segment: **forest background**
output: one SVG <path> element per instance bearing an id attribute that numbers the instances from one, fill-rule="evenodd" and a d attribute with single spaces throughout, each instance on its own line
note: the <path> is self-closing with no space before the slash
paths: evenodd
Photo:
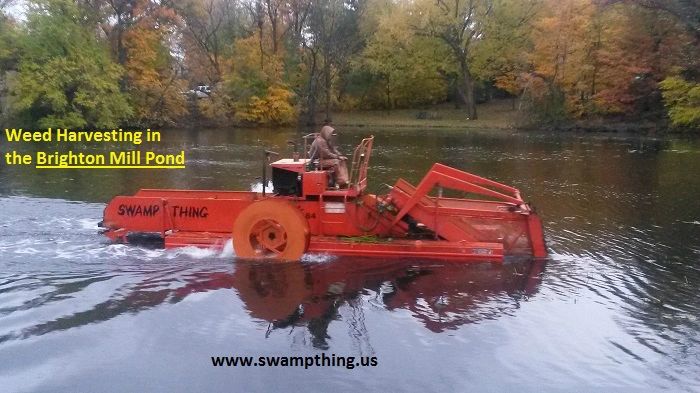
<path id="1" fill-rule="evenodd" d="M 506 101 L 524 125 L 564 125 L 582 121 L 631 122 L 647 121 L 687 133 L 700 129 L 700 0 L 67 0 L 0 0 L 0 122 L 29 127 L 90 128 L 178 126 L 192 124 L 255 126 L 309 125 L 333 118 L 335 113 L 410 108 L 419 118 L 435 116 L 430 109 L 447 105 L 458 109 L 465 124 L 478 119 L 480 104 L 494 100 Z M 193 91 L 199 85 L 210 86 L 207 95 Z"/>

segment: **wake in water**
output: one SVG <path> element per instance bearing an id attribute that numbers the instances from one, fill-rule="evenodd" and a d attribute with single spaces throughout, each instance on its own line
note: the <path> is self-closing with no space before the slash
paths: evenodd
<path id="1" fill-rule="evenodd" d="M 216 259 L 235 260 L 235 254 L 231 240 L 227 241 L 223 249 L 188 247 L 172 249 L 154 249 L 125 244 L 113 244 L 99 234 L 98 224 L 104 208 L 103 204 L 50 199 L 21 197 L 0 197 L 0 203 L 5 207 L 7 214 L 4 222 L 0 227 L 0 253 L 9 266 L 20 264 L 23 269 L 46 269 L 46 261 L 55 260 L 84 265 L 99 264 L 109 261 L 113 261 L 122 264 L 126 261 L 134 262 L 177 261 Z M 304 256 L 303 261 L 311 263 L 320 263 L 329 261 L 334 258 L 328 255 L 311 254 Z"/>
<path id="2" fill-rule="evenodd" d="M 112 244 L 98 233 L 98 224 L 104 208 L 104 204 L 76 202 L 63 200 L 21 197 L 0 198 L 6 216 L 0 228 L 0 253 L 8 264 L 21 263 L 23 269 L 32 268 L 42 269 L 46 267 L 46 261 L 61 260 L 88 265 L 112 260 L 121 262 L 125 260 L 145 262 L 156 260 L 230 258 L 235 257 L 230 240 L 222 250 L 204 249 L 192 247 L 171 250 L 159 249 L 152 249 L 121 244 Z"/>

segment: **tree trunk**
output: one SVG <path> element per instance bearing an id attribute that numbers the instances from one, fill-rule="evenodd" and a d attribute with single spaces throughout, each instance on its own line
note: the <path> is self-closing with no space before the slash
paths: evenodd
<path id="1" fill-rule="evenodd" d="M 325 106 L 325 120 L 331 119 L 331 96 L 332 92 L 331 85 L 331 74 L 330 63 L 327 54 L 324 60 L 324 72 Z"/>
<path id="2" fill-rule="evenodd" d="M 278 48 L 278 16 L 277 11 L 272 4 L 271 4 L 269 0 L 267 2 L 267 9 L 268 15 L 270 22 L 271 27 L 272 43 L 273 54 L 277 56 Z"/>
<path id="3" fill-rule="evenodd" d="M 261 1 L 256 1 L 255 5 L 256 7 L 256 12 L 255 16 L 257 24 L 258 30 L 258 35 L 260 55 L 260 69 L 264 71 L 264 61 L 265 63 L 264 54 L 264 39 L 263 35 L 264 21 L 263 22 L 264 14 L 263 5 Z"/>
<path id="4" fill-rule="evenodd" d="M 307 97 L 305 118 L 304 123 L 308 126 L 312 126 L 316 124 L 316 118 L 315 120 L 316 110 L 316 96 L 314 91 Z"/>
<path id="5" fill-rule="evenodd" d="M 390 78 L 387 74 L 386 79 L 385 91 L 386 95 L 386 104 L 387 110 L 390 114 L 392 108 L 391 101 L 392 103 L 391 96 L 391 89 Z"/>
<path id="6" fill-rule="evenodd" d="M 306 95 L 305 112 L 303 116 L 305 124 L 309 126 L 315 125 L 316 108 L 317 98 L 317 57 L 316 53 L 312 51 L 311 54 L 311 64 Z"/>
<path id="7" fill-rule="evenodd" d="M 117 30 L 117 39 L 116 37 L 117 45 L 117 56 L 118 64 L 124 66 L 126 63 L 127 57 L 127 53 L 123 43 L 123 30 L 122 26 L 118 26 L 116 30 Z"/>
<path id="8" fill-rule="evenodd" d="M 477 118 L 476 102 L 474 88 L 474 80 L 465 62 L 462 62 L 460 69 L 460 80 L 457 85 L 458 89 L 458 92 L 464 103 L 467 116 L 469 120 L 476 120 Z"/>
<path id="9" fill-rule="evenodd" d="M 115 27 L 116 31 L 116 43 L 117 61 L 120 66 L 125 66 L 127 59 L 127 51 L 125 47 L 123 42 L 124 26 L 121 16 L 121 14 L 117 14 L 117 22 Z M 126 92 L 128 85 L 128 77 L 125 72 L 121 77 L 119 81 L 120 92 Z"/>
<path id="10" fill-rule="evenodd" d="M 263 70 L 264 68 L 264 56 L 263 35 L 263 26 L 262 22 L 258 22 L 259 37 L 259 41 L 260 61 L 260 69 Z"/>

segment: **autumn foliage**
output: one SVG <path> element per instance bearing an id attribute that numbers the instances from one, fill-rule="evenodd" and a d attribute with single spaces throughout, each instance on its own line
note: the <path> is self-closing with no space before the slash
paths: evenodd
<path id="1" fill-rule="evenodd" d="M 288 0 L 173 0 L 165 3 L 152 0 L 99 0 L 80 3 L 68 0 L 28 0 L 26 20 L 16 20 L 6 13 L 0 17 L 0 115 L 40 125 L 75 127 L 131 125 L 145 126 L 208 123 L 223 125 L 288 125 L 296 122 L 311 123 L 330 116 L 337 110 L 417 108 L 448 102 L 463 108 L 465 122 L 478 117 L 477 103 L 496 97 L 511 97 L 514 109 L 533 122 L 565 122 L 574 119 L 616 119 L 664 121 L 684 129 L 700 127 L 700 33 L 700 7 L 683 1 L 587 0 Z M 193 91 L 199 85 L 208 85 L 208 93 Z"/>

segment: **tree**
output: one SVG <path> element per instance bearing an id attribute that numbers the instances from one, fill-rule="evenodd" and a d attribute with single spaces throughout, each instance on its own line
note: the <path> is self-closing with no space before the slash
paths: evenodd
<path id="1" fill-rule="evenodd" d="M 685 56 L 681 58 L 676 57 L 672 61 L 672 71 L 669 71 L 667 76 L 659 85 L 662 89 L 665 105 L 672 123 L 677 126 L 692 127 L 699 127 L 697 119 L 698 112 L 697 89 L 700 84 L 700 2 L 693 0 L 605 0 L 604 4 L 613 6 L 618 3 L 631 4 L 650 10 L 656 14 L 665 14 L 673 17 L 685 28 L 687 35 L 679 34 L 672 46 Z"/>
<path id="2" fill-rule="evenodd" d="M 262 46 L 257 35 L 237 40 L 235 44 L 233 66 L 234 70 L 226 76 L 224 86 L 225 92 L 232 100 L 235 113 L 234 119 L 245 124 L 274 125 L 290 124 L 296 117 L 296 112 L 293 104 L 295 96 L 284 81 L 281 71 L 280 55 L 271 55 L 265 48 L 271 48 L 272 37 L 266 33 L 270 30 L 264 29 Z M 262 47 L 265 61 L 260 63 L 259 47 Z"/>
<path id="3" fill-rule="evenodd" d="M 234 40 L 247 35 L 247 29 L 243 26 L 246 20 L 241 7 L 237 1 L 233 0 L 173 0 L 170 4 L 183 21 L 182 38 L 181 45 L 183 49 L 184 61 L 191 80 L 196 80 L 198 84 L 205 81 L 214 86 L 221 81 L 230 66 L 229 60 L 232 54 Z"/>
<path id="4" fill-rule="evenodd" d="M 330 120 L 334 87 L 343 87 L 333 85 L 337 75 L 345 73 L 349 71 L 351 57 L 358 53 L 363 45 L 359 32 L 359 20 L 363 11 L 362 4 L 355 0 L 321 0 L 313 4 L 308 19 L 308 31 L 309 35 L 306 39 L 306 47 L 313 47 L 317 55 L 311 60 L 315 62 L 315 66 L 307 69 L 320 73 L 319 83 L 323 93 L 325 117 Z M 316 79 L 316 75 L 310 75 L 310 79 Z"/>
<path id="5" fill-rule="evenodd" d="M 684 24 L 687 28 L 696 38 L 700 39 L 700 3 L 696 0 L 601 0 L 602 5 L 613 5 L 619 3 L 633 4 L 650 9 L 666 12 L 675 17 Z"/>
<path id="6" fill-rule="evenodd" d="M 682 62 L 682 47 L 687 47 L 688 40 L 676 22 L 666 14 L 628 4 L 601 7 L 591 0 L 550 0 L 544 10 L 535 22 L 532 34 L 533 48 L 530 57 L 533 69 L 526 80 L 528 93 L 539 112 L 549 119 L 571 115 L 575 117 L 594 115 L 613 115 L 658 116 L 655 112 L 662 107 L 658 84 L 675 64 Z"/>
<path id="7" fill-rule="evenodd" d="M 532 52 L 531 30 L 533 21 L 541 9 L 542 0 L 497 1 L 492 10 L 492 14 L 484 24 L 482 36 L 478 45 L 473 47 L 472 65 L 475 74 L 479 79 L 492 82 L 494 86 L 507 92 L 514 96 L 519 96 L 522 91 L 521 80 L 522 74 L 530 70 L 530 64 L 528 60 L 528 54 Z"/>
<path id="8" fill-rule="evenodd" d="M 19 30 L 15 21 L 3 13 L 3 9 L 7 4 L 6 0 L 0 1 L 0 121 L 5 120 L 10 112 L 10 102 L 8 95 L 8 86 L 13 78 L 11 71 L 16 70 L 19 56 L 18 46 L 19 36 Z"/>
<path id="9" fill-rule="evenodd" d="M 111 11 L 110 13 L 114 18 L 114 24 L 107 23 L 108 27 L 106 31 L 113 41 L 115 48 L 117 62 L 121 65 L 125 65 L 127 58 L 126 48 L 124 44 L 124 35 L 129 28 L 138 21 L 139 8 L 143 9 L 148 4 L 147 0 L 105 0 Z"/>
<path id="10" fill-rule="evenodd" d="M 15 109 L 28 120 L 34 120 L 40 127 L 58 127 L 81 128 L 90 126 L 103 127 L 116 127 L 132 113 L 125 96 L 119 89 L 119 81 L 124 71 L 121 67 L 111 62 L 107 47 L 95 37 L 96 26 L 84 23 L 90 19 L 85 10 L 69 0 L 38 0 L 30 3 L 27 18 L 27 34 L 21 43 L 22 57 L 19 64 L 19 80 L 14 92 L 18 97 Z"/>
<path id="11" fill-rule="evenodd" d="M 414 29 L 419 34 L 437 38 L 443 42 L 451 51 L 457 70 L 457 91 L 465 105 L 468 119 L 473 120 L 477 119 L 475 92 L 475 78 L 471 60 L 473 46 L 481 37 L 485 23 L 492 14 L 494 2 L 490 0 L 416 0 L 415 8 L 412 12 L 415 17 Z"/>
<path id="12" fill-rule="evenodd" d="M 415 35 L 410 26 L 407 6 L 400 3 L 380 2 L 371 5 L 370 13 L 372 21 L 366 24 L 371 26 L 370 30 L 365 32 L 367 44 L 354 65 L 355 70 L 367 72 L 371 77 L 367 79 L 360 99 L 364 104 L 374 96 L 381 98 L 372 104 L 375 106 L 382 106 L 388 109 L 440 102 L 445 99 L 448 84 L 438 71 L 444 65 L 450 54 L 443 45 L 434 45 L 434 39 Z"/>
<path id="13" fill-rule="evenodd" d="M 18 35 L 18 29 L 14 20 L 2 13 L 2 3 L 0 3 L 0 74 L 7 70 L 15 68 L 18 55 L 17 47 Z"/>
<path id="14" fill-rule="evenodd" d="M 691 127 L 700 128 L 700 84 L 698 83 L 689 81 L 680 76 L 671 76 L 662 81 L 660 85 L 663 91 L 664 100 L 668 109 L 669 116 L 673 124 L 680 127 Z"/>
<path id="15" fill-rule="evenodd" d="M 603 113 L 623 113 L 637 115 L 652 114 L 657 117 L 656 112 L 663 109 L 658 83 L 665 78 L 674 66 L 683 63 L 684 54 L 680 47 L 688 48 L 688 37 L 675 18 L 666 13 L 651 9 L 642 8 L 632 5 L 603 8 L 602 22 L 603 26 L 601 43 L 597 49 L 599 62 L 597 84 L 594 98 L 597 108 Z"/>
<path id="16" fill-rule="evenodd" d="M 284 65 L 286 69 L 290 87 L 294 92 L 298 99 L 299 112 L 298 121 L 307 125 L 314 125 L 317 107 L 319 79 L 319 68 L 320 58 L 319 50 L 308 39 L 308 22 L 313 4 L 312 0 L 293 0 L 288 2 L 288 13 L 286 17 L 287 29 L 286 51 L 287 55 L 284 60 Z"/>
<path id="17" fill-rule="evenodd" d="M 130 100 L 134 109 L 134 121 L 141 126 L 165 125 L 171 125 L 187 113 L 186 100 L 182 92 L 186 90 L 186 83 L 180 77 L 168 47 L 171 24 L 175 15 L 166 9 L 162 9 L 157 13 L 151 13 L 140 18 L 138 22 L 126 31 L 123 38 L 124 51 L 126 55 L 124 66 Z"/>
<path id="18" fill-rule="evenodd" d="M 524 89 L 544 119 L 551 120 L 566 116 L 566 112 L 578 115 L 583 114 L 585 102 L 591 97 L 590 85 L 591 73 L 595 60 L 590 48 L 591 42 L 596 40 L 597 36 L 593 31 L 593 22 L 596 9 L 591 0 L 550 0 L 544 3 L 544 10 L 533 24 L 532 38 L 533 42 L 533 49 L 530 55 L 533 70 L 525 81 Z M 541 83 L 536 81 L 541 78 Z"/>

